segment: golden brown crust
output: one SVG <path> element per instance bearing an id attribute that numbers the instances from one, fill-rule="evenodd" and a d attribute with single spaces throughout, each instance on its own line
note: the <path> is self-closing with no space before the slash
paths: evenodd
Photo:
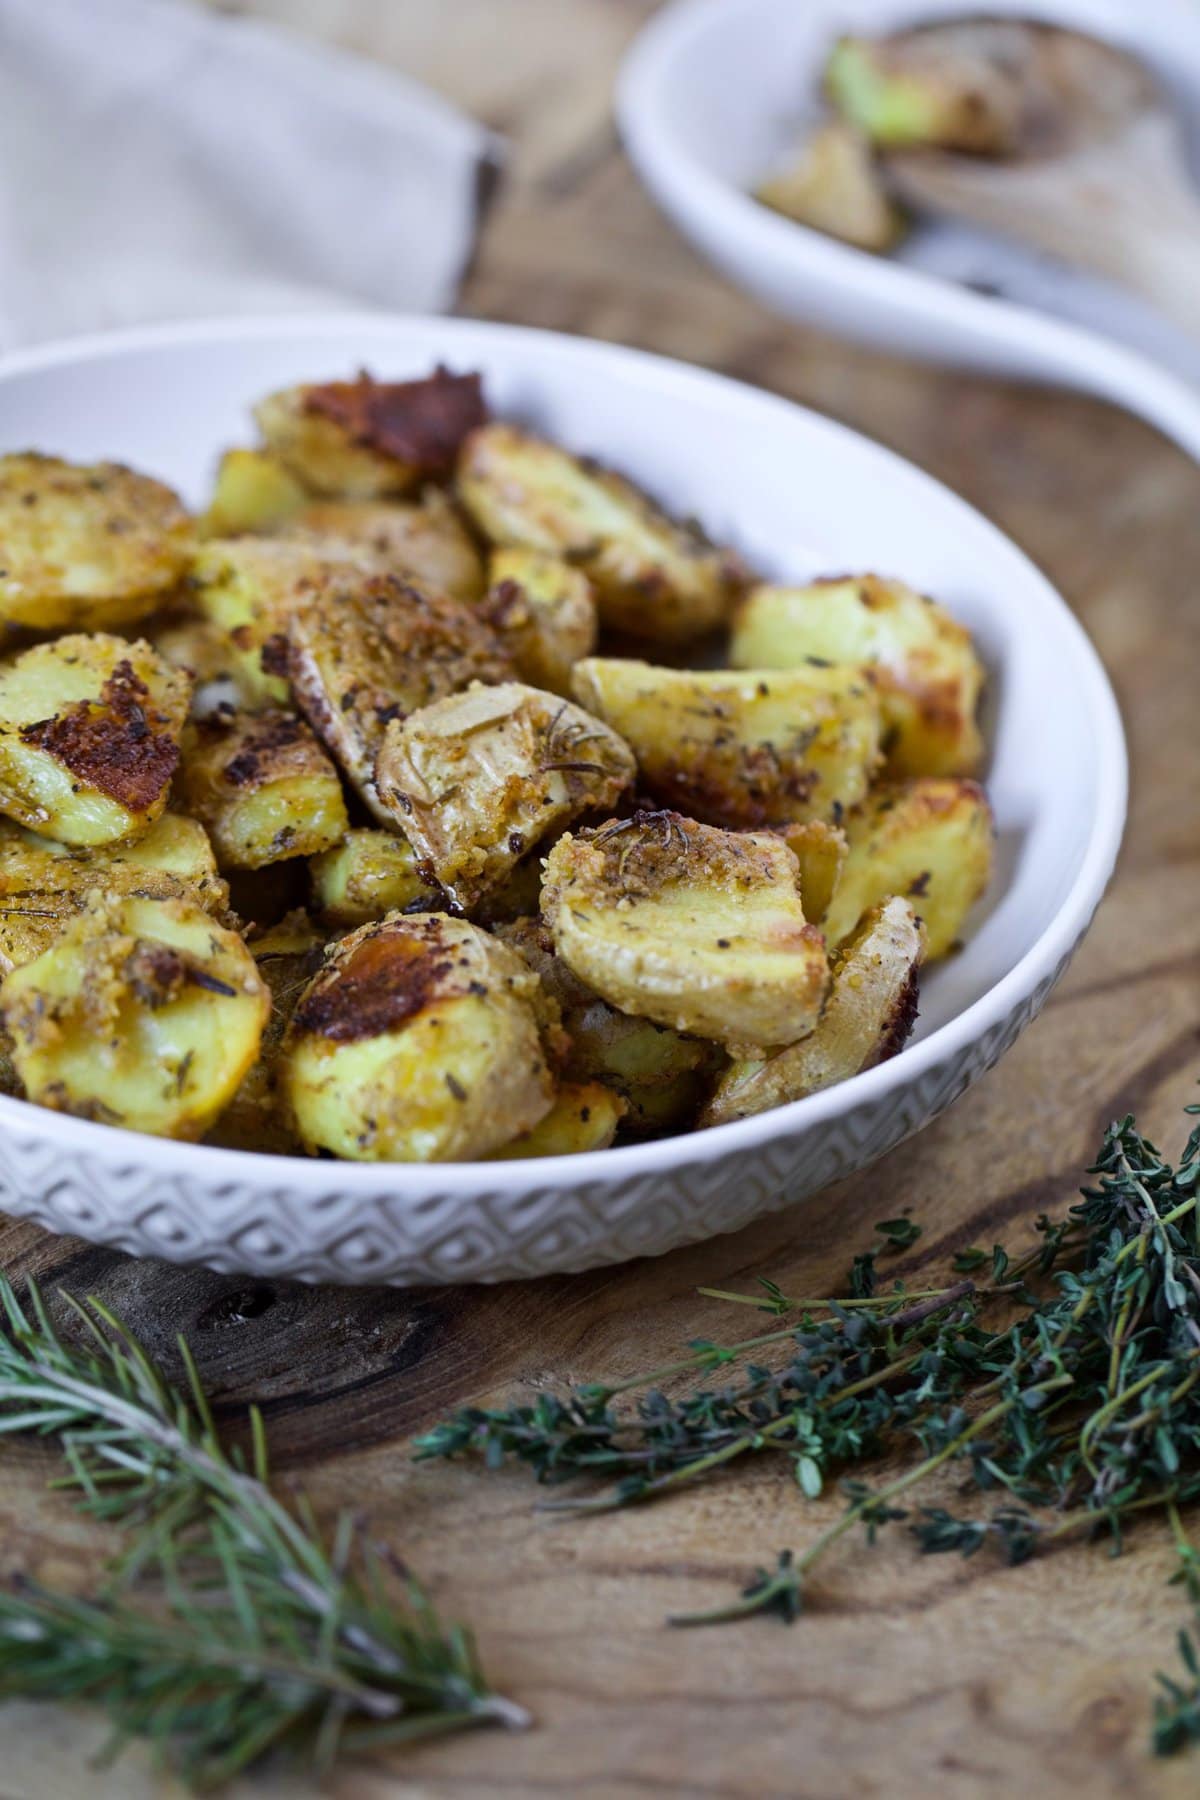
<path id="1" fill-rule="evenodd" d="M 487 412 L 479 373 L 456 375 L 439 365 L 430 377 L 406 382 L 379 382 L 364 370 L 356 380 L 319 384 L 304 389 L 303 408 L 338 425 L 354 443 L 396 459 L 423 475 L 442 478 L 450 473 L 464 439 L 487 420 Z"/>
<path id="2" fill-rule="evenodd" d="M 20 728 L 21 741 L 46 751 L 92 788 L 115 799 L 135 814 L 149 811 L 169 786 L 179 762 L 179 747 L 172 733 L 173 720 L 154 706 L 148 686 L 138 677 L 128 659 L 121 660 L 104 684 L 96 702 L 82 701 L 52 717 Z"/>
<path id="3" fill-rule="evenodd" d="M 312 982 L 292 1016 L 295 1031 L 320 1036 L 334 1042 L 349 1043 L 394 1029 L 429 1006 L 453 976 L 455 964 L 451 948 L 447 946 L 441 920 L 409 920 L 399 930 L 369 929 Z"/>

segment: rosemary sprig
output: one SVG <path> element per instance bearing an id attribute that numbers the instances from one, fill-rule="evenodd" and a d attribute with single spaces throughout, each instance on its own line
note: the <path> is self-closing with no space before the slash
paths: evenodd
<path id="1" fill-rule="evenodd" d="M 185 1343 L 186 1392 L 172 1388 L 129 1330 L 98 1301 L 69 1302 L 84 1342 L 68 1343 L 58 1334 L 34 1285 L 24 1306 L 8 1281 L 0 1277 L 0 1433 L 34 1432 L 58 1438 L 68 1469 L 59 1481 L 89 1514 L 128 1530 L 131 1541 L 97 1598 L 67 1597 L 24 1582 L 0 1596 L 0 1697 L 84 1699 L 107 1708 L 114 1751 L 133 1735 L 150 1739 L 164 1761 L 194 1787 L 216 1787 L 272 1748 L 283 1747 L 324 1768 L 342 1748 L 402 1742 L 478 1723 L 526 1724 L 522 1711 L 488 1690 L 468 1632 L 443 1625 L 416 1583 L 367 1540 L 358 1521 L 343 1513 L 326 1539 L 306 1505 L 289 1508 L 269 1489 L 267 1448 L 260 1414 L 251 1410 L 249 1457 L 222 1441 Z"/>
<path id="2" fill-rule="evenodd" d="M 909 1464 L 882 1488 L 843 1479 L 847 1510 L 787 1567 L 798 1607 L 802 1585 L 836 1542 L 857 1527 L 872 1540 L 889 1524 L 904 1520 L 923 1553 L 973 1554 L 990 1542 L 1014 1563 L 1066 1535 L 1105 1533 L 1119 1551 L 1126 1522 L 1147 1510 L 1168 1516 L 1196 1623 L 1180 1637 L 1181 1674 L 1161 1679 L 1153 1741 L 1163 1753 L 1200 1737 L 1200 1561 L 1182 1529 L 1180 1508 L 1200 1496 L 1200 1130 L 1193 1128 L 1177 1165 L 1169 1164 L 1127 1118 L 1110 1126 L 1080 1202 L 1058 1223 L 1041 1217 L 1036 1247 L 1014 1258 L 1002 1246 L 959 1253 L 955 1280 L 941 1288 L 876 1293 L 876 1247 L 854 1259 L 847 1298 L 792 1299 L 768 1281 L 757 1296 L 705 1291 L 795 1322 L 728 1346 L 698 1340 L 681 1363 L 614 1385 L 593 1384 L 504 1409 L 465 1409 L 417 1441 L 419 1457 L 481 1452 L 491 1468 L 516 1457 L 544 1483 L 602 1476 L 608 1487 L 555 1504 L 584 1512 L 644 1502 L 712 1477 L 734 1462 L 771 1453 L 789 1458 L 802 1494 L 816 1496 L 831 1476 L 907 1450 Z M 970 1486 L 1001 1499 L 991 1510 L 961 1515 L 926 1505 L 910 1519 L 909 1496 L 950 1462 L 965 1466 Z M 917 1231 L 903 1218 L 877 1226 L 885 1248 L 904 1249 Z M 689 1368 L 711 1379 L 675 1398 L 661 1385 Z"/>

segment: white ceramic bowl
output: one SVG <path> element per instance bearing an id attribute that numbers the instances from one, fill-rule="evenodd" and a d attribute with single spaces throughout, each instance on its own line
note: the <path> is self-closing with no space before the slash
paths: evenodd
<path id="1" fill-rule="evenodd" d="M 780 217 L 751 198 L 751 189 L 794 143 L 799 122 L 819 106 L 820 70 L 835 38 L 846 31 L 880 32 L 970 12 L 1046 19 L 1111 40 L 1147 60 L 1174 95 L 1181 114 L 1200 135 L 1200 20 L 1190 0 L 987 0 L 976 7 L 959 0 L 678 0 L 651 19 L 629 53 L 618 84 L 617 108 L 624 144 L 642 179 L 667 214 L 704 254 L 739 284 L 783 314 L 901 354 L 1079 388 L 1140 413 L 1200 458 L 1200 346 L 1158 321 L 1148 308 L 1095 281 L 1058 272 L 1048 261 L 956 225 L 923 230 L 899 256 L 876 257 Z M 1024 305 L 978 292 L 944 276 L 953 269 L 1021 297 Z"/>
<path id="2" fill-rule="evenodd" d="M 794 1203 L 876 1158 L 929 1121 L 995 1062 L 1039 1009 L 1087 927 L 1114 865 L 1125 812 L 1126 765 L 1119 715 L 1102 667 L 1080 627 L 1039 571 L 990 524 L 923 473 L 836 424 L 719 376 L 609 345 L 477 322 L 361 317 L 190 325 L 75 342 L 0 361 L 0 450 L 30 446 L 78 458 L 119 457 L 176 483 L 194 503 L 204 498 L 218 448 L 247 439 L 250 401 L 282 383 L 347 373 L 363 365 L 388 378 L 417 374 L 441 358 L 454 368 L 482 368 L 493 406 L 625 468 L 680 512 L 694 513 L 776 578 L 857 569 L 894 572 L 943 599 L 974 633 L 993 677 L 987 724 L 992 753 L 988 784 L 999 823 L 998 877 L 972 923 L 966 949 L 927 976 L 916 1037 L 897 1058 L 838 1087 L 758 1117 L 701 1133 L 571 1158 L 451 1166 L 357 1165 L 176 1144 L 56 1114 L 0 1096 L 0 1210 L 132 1251 L 236 1271 L 342 1282 L 441 1283 L 569 1271 L 670 1249 Z"/>

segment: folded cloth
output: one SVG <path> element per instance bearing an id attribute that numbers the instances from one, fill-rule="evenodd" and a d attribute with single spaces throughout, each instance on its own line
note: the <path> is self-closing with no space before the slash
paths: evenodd
<path id="1" fill-rule="evenodd" d="M 499 161 L 499 141 L 444 101 L 401 76 L 341 52 L 300 41 L 262 23 L 205 12 L 187 0 L 0 0 L 0 346 L 145 321 L 233 312 L 315 309 L 348 302 L 405 310 L 439 310 L 451 305 L 473 246 L 481 194 Z"/>

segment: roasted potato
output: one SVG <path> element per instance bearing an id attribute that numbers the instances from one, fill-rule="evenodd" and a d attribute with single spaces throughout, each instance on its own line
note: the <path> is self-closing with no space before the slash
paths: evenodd
<path id="1" fill-rule="evenodd" d="M 162 483 L 117 464 L 76 465 L 51 456 L 28 453 L 0 457 L 0 621 L 39 630 L 108 629 L 134 623 L 158 607 L 184 576 L 193 545 L 193 523 L 176 494 Z"/>
<path id="2" fill-rule="evenodd" d="M 848 852 L 847 838 L 841 828 L 820 819 L 776 828 L 796 858 L 800 874 L 800 890 L 805 916 L 810 923 L 819 924 L 823 921 L 837 887 Z"/>
<path id="3" fill-rule="evenodd" d="M 225 710 L 196 721 L 186 732 L 179 781 L 180 804 L 207 827 L 222 866 L 254 869 L 293 857 L 316 855 L 337 845 L 350 827 L 338 773 L 306 722 L 293 713 L 277 710 L 254 714 Z"/>
<path id="4" fill-rule="evenodd" d="M 233 448 L 223 453 L 218 465 L 213 495 L 200 523 L 201 534 L 208 537 L 231 537 L 246 533 L 274 533 L 308 501 L 307 490 L 278 457 L 268 451 L 252 448 Z"/>
<path id="5" fill-rule="evenodd" d="M 562 1072 L 574 1084 L 598 1082 L 616 1092 L 627 1106 L 623 1129 L 637 1135 L 653 1135 L 680 1127 L 693 1117 L 725 1054 L 712 1042 L 682 1035 L 667 1026 L 620 1011 L 579 979 L 554 951 L 552 934 L 541 919 L 523 918 L 499 927 L 498 934 L 524 957 L 540 976 L 543 989 L 557 1006 L 568 1041 Z"/>
<path id="6" fill-rule="evenodd" d="M 105 634 L 74 634 L 34 647 L 0 664 L 0 811 L 28 827 L 73 847 L 110 845 L 141 835 L 162 813 L 179 759 L 178 741 L 188 709 L 191 684 L 184 673 L 163 661 L 145 641 L 131 642 Z"/>
<path id="7" fill-rule="evenodd" d="M 613 1141 L 625 1110 L 625 1103 L 617 1094 L 597 1082 L 582 1084 L 564 1084 L 558 1089 L 552 1107 L 539 1123 L 492 1154 L 495 1160 L 573 1155 L 608 1148 Z"/>
<path id="8" fill-rule="evenodd" d="M 871 152 L 870 144 L 858 129 L 840 120 L 816 128 L 796 157 L 761 183 L 754 196 L 767 206 L 789 218 L 862 249 L 881 252 L 894 248 L 906 233 L 906 220 L 903 210 L 891 199 Z"/>
<path id="9" fill-rule="evenodd" d="M 1028 47 L 1028 28 L 1022 21 L 969 20 L 906 31 L 884 40 L 845 35 L 835 44 L 823 76 L 826 93 L 841 116 L 881 149 L 938 148 L 999 157 L 1020 148 L 1024 111 L 1022 73 Z"/>
<path id="10" fill-rule="evenodd" d="M 540 1122 L 553 1105 L 554 1085 L 543 1051 L 535 1007 L 538 979 L 517 953 L 469 924 L 440 914 L 391 918 L 361 927 L 334 947 L 325 966 L 302 993 L 285 1037 L 280 1085 L 305 1148 L 359 1160 L 448 1161 L 487 1157 Z"/>
<path id="11" fill-rule="evenodd" d="M 314 494 L 351 500 L 370 499 L 405 492 L 425 479 L 449 477 L 462 441 L 487 418 L 480 380 L 477 374 L 455 375 L 440 367 L 430 377 L 406 382 L 378 382 L 364 372 L 357 379 L 293 387 L 266 397 L 254 413 L 268 447 Z"/>
<path id="12" fill-rule="evenodd" d="M 532 550 L 515 547 L 493 551 L 488 564 L 489 587 L 485 606 L 486 614 L 509 650 L 521 678 L 534 686 L 568 696 L 573 665 L 593 652 L 597 633 L 597 616 L 592 587 L 586 576 L 563 559 Z"/>
<path id="13" fill-rule="evenodd" d="M 188 898 L 223 921 L 228 907 L 228 888 L 219 875 L 207 835 L 199 821 L 165 812 L 141 838 L 129 845 L 73 852 L 49 839 L 41 838 L 8 820 L 0 820 L 0 972 L 34 959 L 52 944 L 66 924 L 77 916 L 91 891 L 149 898 Z"/>
<path id="14" fill-rule="evenodd" d="M 776 671 L 702 671 L 659 668 L 634 660 L 591 658 L 576 665 L 572 686 L 577 700 L 626 739 L 637 758 L 641 784 L 650 795 L 702 821 L 741 830 L 811 819 L 835 820 L 864 797 L 880 759 L 880 712 L 870 677 L 850 667 Z"/>
<path id="15" fill-rule="evenodd" d="M 323 557 L 312 547 L 299 542 L 248 537 L 212 540 L 202 545 L 190 568 L 189 589 L 202 618 L 226 642 L 226 668 L 246 706 L 288 705 L 290 698 L 285 627 L 299 604 L 316 596 L 328 597 L 330 605 L 368 580 L 366 572 L 355 563 Z"/>
<path id="16" fill-rule="evenodd" d="M 599 720 L 559 697 L 515 682 L 488 687 L 477 685 L 388 724 L 376 761 L 376 793 L 415 850 L 421 870 L 430 872 L 461 909 L 469 910 L 504 881 L 529 848 L 585 811 L 607 812 L 633 783 L 637 770 L 626 743 Z"/>
<path id="17" fill-rule="evenodd" d="M 442 899 L 439 889 L 419 872 L 414 849 L 402 835 L 381 829 L 355 828 L 348 831 L 340 843 L 310 860 L 313 905 L 325 925 L 347 928 L 384 918 L 390 912 L 428 910 Z"/>
<path id="18" fill-rule="evenodd" d="M 13 1062 L 30 1098 L 56 1110 L 173 1138 L 196 1139 L 213 1123 L 256 1058 L 270 1005 L 267 988 L 242 940 L 193 902 L 95 894 L 78 917 L 40 957 L 8 973 L 0 990 L 0 1020 L 10 1042 Z"/>
<path id="19" fill-rule="evenodd" d="M 764 1111 L 834 1085 L 898 1053 L 909 1037 L 917 1015 L 918 977 L 923 945 L 923 928 L 908 901 L 895 896 L 869 911 L 834 959 L 832 989 L 820 1022 L 809 1036 L 766 1059 L 735 1061 L 721 1077 L 699 1123 L 706 1127 Z"/>
<path id="20" fill-rule="evenodd" d="M 397 575 L 423 590 L 444 593 L 466 602 L 478 601 L 484 593 L 484 567 L 478 548 L 451 501 L 442 490 L 430 487 L 414 502 L 310 500 L 280 529 L 281 536 L 343 555 L 365 559 L 374 568 Z"/>
<path id="21" fill-rule="evenodd" d="M 968 632 L 939 605 L 898 581 L 869 576 L 820 580 L 801 588 L 762 586 L 752 590 L 738 611 L 730 649 L 731 663 L 746 668 L 804 668 L 827 662 L 868 667 L 879 694 L 888 772 L 898 776 L 976 774 L 984 748 L 976 717 L 985 676 Z"/>
<path id="22" fill-rule="evenodd" d="M 861 810 L 847 819 L 848 856 L 823 926 L 830 944 L 839 944 L 852 932 L 865 911 L 893 895 L 909 898 L 925 924 L 927 961 L 933 962 L 956 947 L 968 912 L 987 887 L 992 872 L 994 828 L 991 810 L 983 790 L 974 781 L 924 777 L 907 783 L 886 784 L 875 790 Z"/>
<path id="23" fill-rule="evenodd" d="M 641 813 L 603 828 L 561 838 L 546 858 L 542 908 L 557 952 L 579 978 L 620 1009 L 726 1045 L 734 1055 L 797 1041 L 816 1026 L 830 981 L 822 935 L 803 919 L 795 858 L 778 836 L 725 833 L 670 812 Z"/>
<path id="24" fill-rule="evenodd" d="M 474 610 L 446 596 L 425 593 L 390 575 L 362 576 L 347 588 L 327 587 L 298 606 L 287 621 L 287 667 L 295 700 L 371 811 L 383 824 L 396 824 L 395 810 L 381 803 L 375 782 L 375 765 L 388 723 L 467 687 L 472 681 L 503 682 L 512 675 L 512 664 L 490 627 Z"/>
<path id="25" fill-rule="evenodd" d="M 628 479 L 507 424 L 492 424 L 474 432 L 464 445 L 458 468 L 458 493 L 478 526 L 496 546 L 524 548 L 564 558 L 583 571 L 593 586 L 601 622 L 609 628 L 652 641 L 681 644 L 712 631 L 727 620 L 743 576 L 734 556 L 711 545 L 696 526 L 674 521 Z"/>

